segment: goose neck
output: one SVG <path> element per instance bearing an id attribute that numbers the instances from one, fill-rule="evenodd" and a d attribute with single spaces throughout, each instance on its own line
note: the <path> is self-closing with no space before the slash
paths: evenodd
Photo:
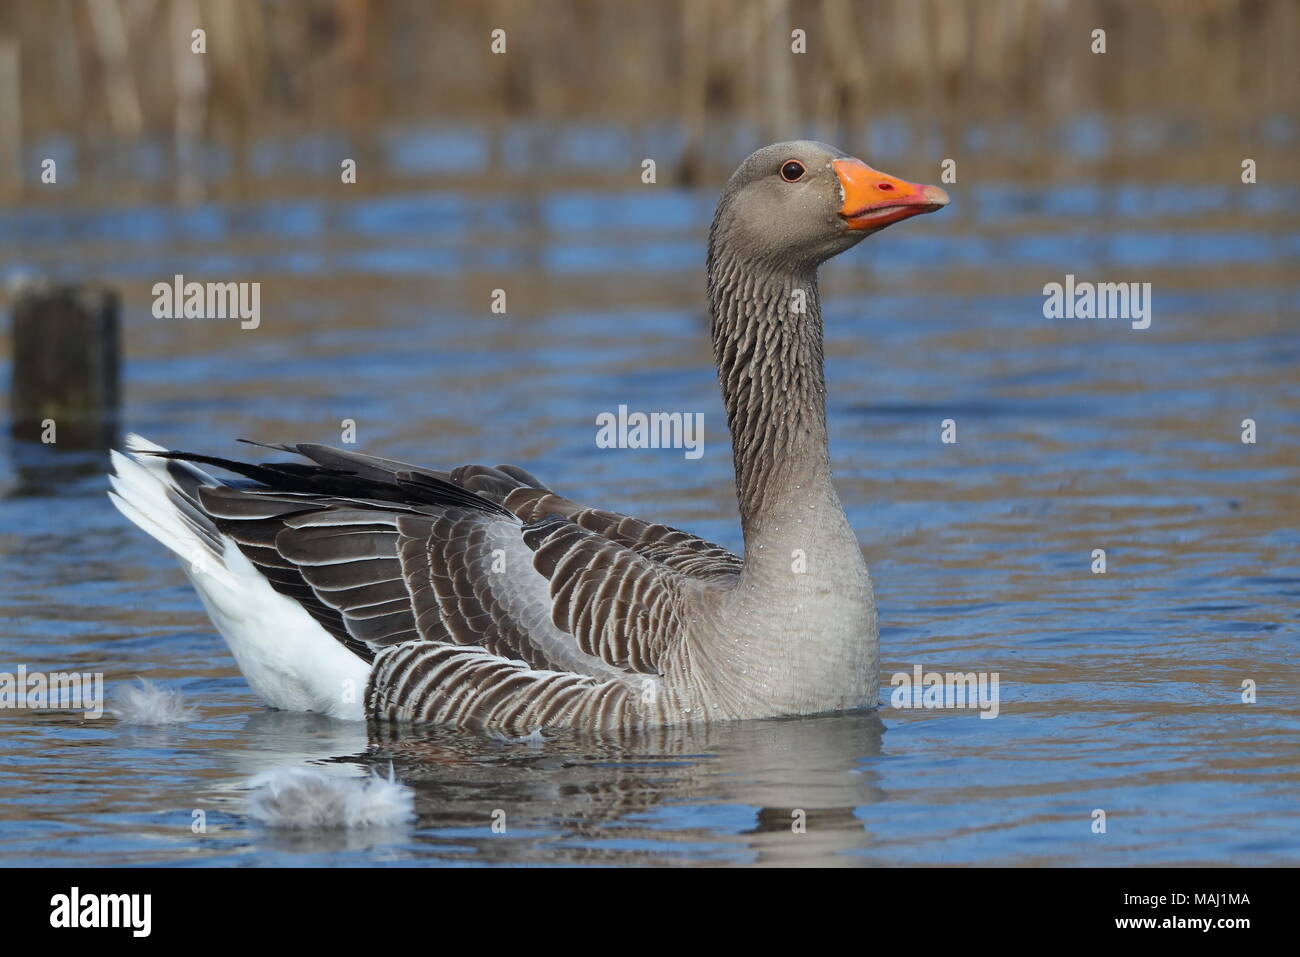
<path id="1" fill-rule="evenodd" d="M 709 276 L 713 348 L 731 438 L 747 564 L 760 548 L 780 548 L 782 531 L 809 519 L 819 508 L 843 514 L 830 482 L 826 419 L 822 321 L 815 267 L 753 262 L 711 254 Z"/>

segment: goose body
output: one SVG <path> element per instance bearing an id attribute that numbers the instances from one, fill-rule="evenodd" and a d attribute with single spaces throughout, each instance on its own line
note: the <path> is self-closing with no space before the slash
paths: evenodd
<path id="1" fill-rule="evenodd" d="M 176 553 L 251 688 L 271 707 L 348 717 L 443 723 L 523 735 L 549 726 L 603 730 L 872 708 L 878 696 L 878 632 L 870 574 L 829 477 L 817 266 L 886 225 L 947 204 L 943 191 L 890 178 L 824 144 L 798 140 L 761 149 L 738 168 L 722 194 L 710 233 L 709 287 L 715 360 L 730 427 L 745 548 L 744 560 L 687 532 L 572 502 L 518 466 L 463 466 L 446 472 L 313 444 L 269 446 L 305 461 L 257 464 L 168 450 L 134 435 L 114 457 L 111 497 L 123 514 Z M 240 476 L 219 481 L 204 465 Z"/>

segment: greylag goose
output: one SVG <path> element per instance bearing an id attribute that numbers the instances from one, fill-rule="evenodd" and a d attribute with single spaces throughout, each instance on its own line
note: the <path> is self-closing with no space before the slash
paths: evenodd
<path id="1" fill-rule="evenodd" d="M 314 444 L 270 445 L 308 462 L 255 464 L 176 451 L 130 436 L 124 454 L 113 451 L 112 500 L 125 516 L 176 553 L 252 690 L 274 709 L 319 711 L 338 717 L 441 723 L 518 735 L 555 727 L 608 730 L 874 708 L 878 697 L 878 629 L 871 581 L 856 538 L 831 483 L 826 426 L 822 323 L 816 278 L 819 265 L 888 225 L 947 205 L 945 191 L 892 178 L 826 144 L 799 140 L 767 146 L 744 160 L 722 192 L 710 230 L 707 266 L 713 348 L 732 444 L 745 558 L 680 530 L 572 502 L 520 467 L 466 465 L 445 472 Z M 219 481 L 201 467 L 214 466 L 242 478 Z"/>

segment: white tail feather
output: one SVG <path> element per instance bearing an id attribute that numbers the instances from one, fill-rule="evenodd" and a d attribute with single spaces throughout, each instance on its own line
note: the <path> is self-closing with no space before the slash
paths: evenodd
<path id="1" fill-rule="evenodd" d="M 370 664 L 351 652 L 325 631 L 299 603 L 275 591 L 262 573 L 243 554 L 235 543 L 212 526 L 212 539 L 223 544 L 219 552 L 185 519 L 173 496 L 184 494 L 170 468 L 181 468 L 201 482 L 217 485 L 216 479 L 191 464 L 141 453 L 166 449 L 134 434 L 128 436 L 125 454 L 113 450 L 110 499 L 125 517 L 176 554 L 252 689 L 271 706 L 288 710 L 310 710 L 350 719 L 362 719 L 361 697 L 369 674 Z"/>
<path id="2" fill-rule="evenodd" d="M 167 471 L 168 460 L 138 453 L 146 451 L 165 451 L 165 449 L 135 434 L 128 434 L 126 455 L 113 449 L 110 453 L 114 471 L 109 477 L 112 489 L 108 496 L 123 515 L 178 556 L 183 563 L 193 566 L 220 556 L 215 554 L 185 522 L 168 495 L 168 489 L 175 485 Z M 215 486 L 216 480 L 197 469 L 192 469 L 195 474 Z"/>

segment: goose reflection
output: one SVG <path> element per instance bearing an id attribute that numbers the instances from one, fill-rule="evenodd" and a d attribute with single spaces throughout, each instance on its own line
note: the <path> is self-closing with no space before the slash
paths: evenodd
<path id="1" fill-rule="evenodd" d="M 697 729 L 658 729 L 608 738 L 563 731 L 540 743 L 493 738 L 469 731 L 372 722 L 368 727 L 309 714 L 269 712 L 249 717 L 236 767 L 246 788 L 248 778 L 276 766 L 308 762 L 354 778 L 360 770 L 387 775 L 389 768 L 415 792 L 416 821 L 403 833 L 262 830 L 260 840 L 273 848 L 300 853 L 373 848 L 376 859 L 413 862 L 668 864 L 692 861 L 751 864 L 852 864 L 873 841 L 857 810 L 882 798 L 872 761 L 880 754 L 884 726 L 876 712 L 738 722 Z"/>

